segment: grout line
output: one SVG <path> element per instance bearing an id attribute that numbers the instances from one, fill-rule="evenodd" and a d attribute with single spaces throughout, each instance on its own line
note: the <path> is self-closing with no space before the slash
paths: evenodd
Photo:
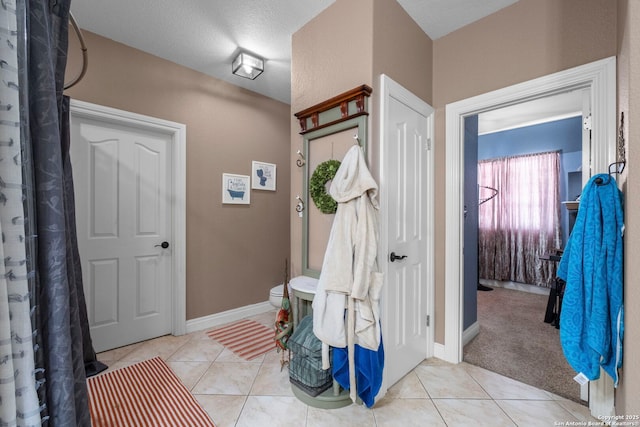
<path id="1" fill-rule="evenodd" d="M 238 423 L 239 422 L 244 410 L 248 400 L 249 395 L 246 395 L 245 394 L 243 403 L 239 412 L 236 420 L 234 424 L 234 427 L 237 427 Z"/>
<path id="2" fill-rule="evenodd" d="M 433 398 L 430 394 L 426 386 L 422 381 L 420 377 L 415 371 L 417 368 L 416 366 L 411 372 L 415 375 L 424 391 L 427 397 L 428 398 L 426 399 L 433 400 Z"/>
<path id="3" fill-rule="evenodd" d="M 209 361 L 209 365 L 207 367 L 194 383 L 190 390 L 189 390 L 193 395 L 193 390 L 200 382 L 212 366 L 214 362 L 213 361 Z"/>
<path id="4" fill-rule="evenodd" d="M 426 385 L 416 371 L 421 365 L 419 365 L 409 373 L 419 380 L 419 385 L 425 393 L 426 397 L 395 397 L 394 400 L 423 400 L 428 399 L 436 410 L 444 425 L 448 425 L 437 403 L 447 401 L 475 400 L 492 401 L 508 419 L 517 427 L 518 425 L 505 409 L 500 405 L 499 401 L 531 401 L 554 402 L 567 413 L 569 419 L 578 418 L 571 410 L 565 407 L 549 393 L 549 398 L 539 398 L 529 399 L 517 398 L 496 400 L 481 383 L 466 367 L 461 366 L 464 372 L 486 393 L 487 397 L 460 398 L 454 397 L 434 398 L 429 392 Z M 261 361 L 257 363 L 244 361 L 219 363 L 252 363 L 258 367 L 246 394 L 233 395 L 217 393 L 212 395 L 225 396 L 235 396 L 244 398 L 238 414 L 234 426 L 238 426 L 252 392 L 263 369 L 271 369 L 272 353 L 263 354 Z M 192 362 L 207 363 L 206 367 L 188 390 L 195 396 L 193 392 L 195 388 L 203 379 L 208 372 L 228 348 L 220 344 L 222 349 L 212 360 L 190 361 L 175 360 L 174 362 Z M 197 345 L 196 335 L 191 335 L 187 340 L 173 350 L 167 357 L 167 361 L 189 345 Z M 305 403 L 303 427 L 309 425 L 310 406 Z M 112 363 L 127 362 L 125 358 L 133 352 L 137 350 L 142 346 L 136 346 Z M 253 397 L 292 397 L 278 394 L 260 394 Z M 373 426 L 378 426 L 375 406 L 372 410 Z M 439 365 L 428 365 L 438 370 Z M 199 395 L 209 396 L 212 394 L 200 394 Z M 279 364 L 279 359 L 274 362 Z M 130 361 L 136 364 L 137 361 Z"/>

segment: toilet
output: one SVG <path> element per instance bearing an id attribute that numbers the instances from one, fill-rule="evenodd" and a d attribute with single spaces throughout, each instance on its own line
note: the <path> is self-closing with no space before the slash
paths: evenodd
<path id="1" fill-rule="evenodd" d="M 281 307 L 284 287 L 283 283 L 278 285 L 270 289 L 269 296 L 269 301 L 274 307 L 279 308 Z"/>
<path id="2" fill-rule="evenodd" d="M 315 292 L 315 288 L 317 284 L 318 279 L 312 278 L 305 276 L 298 276 L 291 279 L 289 283 L 289 293 L 290 299 L 292 294 L 292 287 L 303 290 L 307 292 Z M 269 301 L 274 307 L 279 308 L 281 307 L 284 288 L 284 284 L 280 284 L 270 289 L 269 296 Z"/>

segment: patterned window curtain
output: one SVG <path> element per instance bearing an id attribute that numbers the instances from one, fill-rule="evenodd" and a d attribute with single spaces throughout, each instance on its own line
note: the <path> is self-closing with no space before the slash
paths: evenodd
<path id="1" fill-rule="evenodd" d="M 551 152 L 487 160 L 478 162 L 478 185 L 498 189 L 498 195 L 490 201 L 481 205 L 479 209 L 479 274 L 481 278 L 516 282 L 546 287 L 550 287 L 555 277 L 555 264 L 538 259 L 541 255 L 548 253 L 561 246 L 559 186 L 560 156 L 559 152 Z"/>
<path id="2" fill-rule="evenodd" d="M 40 407 L 35 376 L 34 349 L 32 330 L 30 294 L 27 273 L 25 234 L 25 214 L 23 204 L 23 183 L 22 168 L 19 83 L 18 68 L 18 23 L 15 2 L 3 0 L 0 10 L 0 186 L 0 229 L 2 237 L 0 244 L 0 426 L 37 426 L 41 424 Z"/>

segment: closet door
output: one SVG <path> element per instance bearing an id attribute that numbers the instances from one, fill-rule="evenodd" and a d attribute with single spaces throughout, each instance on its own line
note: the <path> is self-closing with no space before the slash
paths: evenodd
<path id="1" fill-rule="evenodd" d="M 390 93 L 384 98 L 385 108 L 383 128 L 383 167 L 381 193 L 384 198 L 382 241 L 387 247 L 380 251 L 379 261 L 383 266 L 386 281 L 383 293 L 383 337 L 385 349 L 386 386 L 390 387 L 425 359 L 430 353 L 429 349 L 433 342 L 433 329 L 430 321 L 433 293 L 433 207 L 431 201 L 433 192 L 432 149 L 433 109 L 392 80 L 387 87 Z"/>
<path id="2" fill-rule="evenodd" d="M 79 248 L 82 261 L 84 288 L 94 348 L 99 352 L 171 333 L 172 325 L 171 294 L 172 290 L 171 181 L 171 139 L 169 135 L 83 117 L 72 117 L 72 157 L 76 197 Z"/>

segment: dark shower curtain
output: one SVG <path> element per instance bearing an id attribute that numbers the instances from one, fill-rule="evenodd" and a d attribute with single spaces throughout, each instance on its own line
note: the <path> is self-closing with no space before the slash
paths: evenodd
<path id="1" fill-rule="evenodd" d="M 22 94 L 21 119 L 25 134 L 21 141 L 24 159 L 23 169 L 25 186 L 26 233 L 31 237 L 27 241 L 32 303 L 34 310 L 35 339 L 38 344 L 36 354 L 36 379 L 45 385 L 38 390 L 42 407 L 43 425 L 57 426 L 91 426 L 86 381 L 85 362 L 96 361 L 89 334 L 75 230 L 75 213 L 69 156 L 69 98 L 63 96 L 64 77 L 67 57 L 70 0 L 23 0 L 17 2 L 18 12 L 25 32 L 20 51 L 20 85 Z"/>

